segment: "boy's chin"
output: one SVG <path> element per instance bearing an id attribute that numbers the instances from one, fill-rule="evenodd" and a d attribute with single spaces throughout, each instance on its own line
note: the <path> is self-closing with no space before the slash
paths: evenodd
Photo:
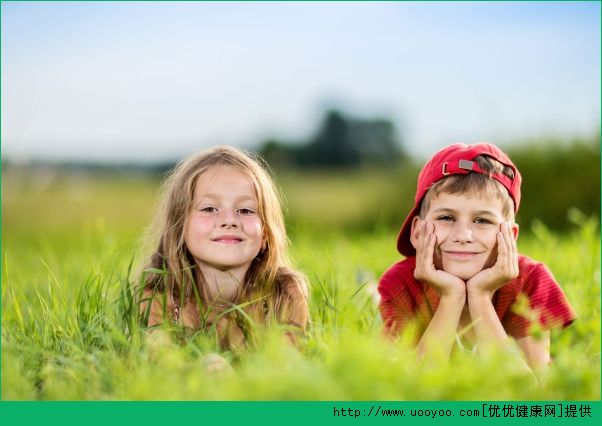
<path id="1" fill-rule="evenodd" d="M 470 279 L 480 272 L 482 268 L 457 267 L 444 267 L 443 269 L 444 271 L 461 279 L 464 281 L 468 281 Z"/>
<path id="2" fill-rule="evenodd" d="M 478 272 L 474 273 L 469 273 L 455 275 L 459 278 L 466 282 L 475 276 Z"/>
<path id="3" fill-rule="evenodd" d="M 451 261 L 444 261 L 441 257 L 437 257 L 434 261 L 434 265 L 436 269 L 441 270 L 457 277 L 463 280 L 463 281 L 467 281 L 473 277 L 478 273 L 486 267 L 480 262 L 463 263 Z"/>

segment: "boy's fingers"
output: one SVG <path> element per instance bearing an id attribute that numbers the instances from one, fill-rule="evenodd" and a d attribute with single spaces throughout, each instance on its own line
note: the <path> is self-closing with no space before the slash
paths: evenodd
<path id="1" fill-rule="evenodd" d="M 433 232 L 435 226 L 425 221 L 420 227 L 421 234 L 419 240 L 419 249 L 416 255 L 417 265 L 417 269 L 422 277 L 426 280 L 432 274 L 434 267 L 433 257 L 435 242 L 435 238 Z"/>
<path id="2" fill-rule="evenodd" d="M 419 225 L 418 232 L 418 240 L 416 250 L 416 272 L 420 275 L 418 276 L 422 276 L 424 269 L 424 265 L 425 251 L 426 249 L 425 244 L 426 226 L 426 222 L 421 221 Z"/>
<path id="3" fill-rule="evenodd" d="M 426 233 L 426 223 L 424 222 L 422 222 L 420 226 L 419 241 L 419 245 L 422 247 L 420 248 L 424 248 L 424 240 Z"/>
<path id="4" fill-rule="evenodd" d="M 498 234 L 498 259 L 500 262 L 500 266 L 505 269 L 504 274 L 510 277 L 515 277 L 518 273 L 516 241 L 514 239 L 511 233 L 511 227 L 509 222 L 505 222 L 501 224 L 500 231 Z"/>
<path id="5" fill-rule="evenodd" d="M 428 235 L 428 239 L 427 246 L 425 252 L 426 259 L 425 259 L 428 263 L 431 267 L 434 263 L 433 257 L 434 255 L 434 251 L 435 241 L 436 239 L 434 234 L 430 234 Z"/>
<path id="6" fill-rule="evenodd" d="M 505 253 L 508 254 L 508 251 L 510 247 L 508 245 L 509 240 L 508 227 L 508 223 L 504 222 L 500 228 L 500 233 L 502 237 L 504 249 L 505 249 Z"/>
<path id="7" fill-rule="evenodd" d="M 502 231 L 497 233 L 498 253 L 497 266 L 501 269 L 500 272 L 503 276 L 508 272 L 509 262 L 508 257 L 508 248 Z"/>
<path id="8" fill-rule="evenodd" d="M 423 221 L 421 221 L 418 228 L 418 232 L 417 251 L 417 258 L 423 249 L 424 243 L 425 225 Z"/>
<path id="9" fill-rule="evenodd" d="M 505 240 L 503 233 L 503 231 L 501 231 L 497 233 L 498 253 L 498 259 L 502 259 L 503 260 L 507 254 L 507 248 Z"/>
<path id="10" fill-rule="evenodd" d="M 517 248 L 516 250 L 516 242 L 511 232 L 511 227 L 510 222 L 505 222 L 505 237 L 507 249 L 507 253 L 509 265 L 511 271 L 515 269 L 514 266 Z"/>
<path id="11" fill-rule="evenodd" d="M 428 224 L 427 222 L 423 222 L 421 226 L 421 236 L 420 243 L 423 250 L 423 254 L 428 245 L 428 234 L 429 236 L 428 229 Z"/>
<path id="12" fill-rule="evenodd" d="M 430 223 L 427 223 L 427 233 L 426 250 L 427 248 L 425 255 L 427 256 L 427 260 L 429 265 L 433 265 L 433 258 L 435 242 L 436 239 L 434 233 L 434 225 Z"/>
<path id="13" fill-rule="evenodd" d="M 519 273 L 518 262 L 518 254 L 517 243 L 512 232 L 512 226 L 508 221 L 508 231 L 509 239 L 510 257 L 509 262 L 510 260 L 512 274 L 515 278 Z"/>

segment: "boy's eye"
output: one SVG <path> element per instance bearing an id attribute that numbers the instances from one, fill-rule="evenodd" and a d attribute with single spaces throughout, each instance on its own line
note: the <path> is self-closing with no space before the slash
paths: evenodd
<path id="1" fill-rule="evenodd" d="M 256 213 L 252 210 L 247 208 L 240 208 L 239 210 L 238 208 L 238 213 L 239 213 L 243 215 L 250 215 Z"/>
<path id="2" fill-rule="evenodd" d="M 442 216 L 438 216 L 437 219 L 439 221 L 446 221 L 444 222 L 450 221 L 448 222 L 454 221 L 454 217 L 450 215 L 440 215 Z"/>
<path id="3" fill-rule="evenodd" d="M 478 217 L 480 218 L 476 218 L 475 221 L 476 224 L 492 224 L 492 221 L 488 219 Z"/>

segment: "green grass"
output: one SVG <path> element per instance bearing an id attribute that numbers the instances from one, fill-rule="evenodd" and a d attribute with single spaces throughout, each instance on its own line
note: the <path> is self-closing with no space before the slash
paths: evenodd
<path id="1" fill-rule="evenodd" d="M 158 181 L 132 177 L 3 176 L 2 213 L 2 398 L 6 400 L 37 399 L 198 399 L 219 400 L 242 399 L 426 400 L 559 399 L 581 400 L 600 399 L 600 244 L 598 219 L 584 217 L 577 211 L 570 212 L 571 232 L 559 236 L 536 222 L 531 229 L 521 229 L 519 251 L 545 262 L 561 284 L 580 318 L 567 330 L 554 332 L 552 346 L 553 366 L 536 380 L 518 370 L 512 357 L 502 354 L 484 360 L 459 353 L 452 361 L 422 365 L 403 341 L 388 343 L 381 338 L 381 325 L 377 308 L 366 288 L 400 257 L 395 250 L 396 229 L 375 225 L 371 232 L 354 230 L 362 214 L 345 226 L 341 222 L 354 207 L 354 194 L 372 190 L 359 205 L 368 212 L 390 198 L 387 184 L 379 184 L 378 176 L 282 178 L 291 217 L 291 254 L 298 268 L 307 274 L 311 283 L 311 324 L 307 338 L 298 350 L 283 343 L 277 332 L 266 332 L 258 345 L 245 352 L 221 352 L 233 368 L 212 374 L 207 372 L 205 354 L 219 351 L 210 335 L 201 332 L 176 344 L 164 341 L 162 334 L 149 338 L 136 322 L 129 285 L 128 268 L 139 246 L 139 237 L 150 220 Z M 322 215 L 332 215 L 314 228 L 311 221 Z M 320 196 L 304 193 L 311 187 L 319 188 Z"/>

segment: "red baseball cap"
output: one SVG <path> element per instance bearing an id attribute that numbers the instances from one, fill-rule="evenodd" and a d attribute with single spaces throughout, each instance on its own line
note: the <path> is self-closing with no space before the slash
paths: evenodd
<path id="1" fill-rule="evenodd" d="M 450 175 L 459 174 L 465 175 L 471 172 L 485 173 L 473 159 L 480 155 L 488 156 L 509 167 L 514 171 L 514 179 L 500 173 L 491 174 L 491 177 L 501 183 L 507 190 L 514 202 L 515 212 L 518 212 L 521 195 L 521 175 L 508 156 L 495 146 L 488 143 L 479 143 L 474 145 L 460 144 L 453 144 L 442 149 L 432 156 L 422 169 L 418 177 L 417 188 L 415 198 L 415 205 L 407 217 L 399 233 L 397 244 L 398 251 L 405 256 L 415 256 L 415 250 L 410 240 L 411 226 L 413 218 L 419 214 L 421 203 L 428 190 L 438 181 Z"/>

